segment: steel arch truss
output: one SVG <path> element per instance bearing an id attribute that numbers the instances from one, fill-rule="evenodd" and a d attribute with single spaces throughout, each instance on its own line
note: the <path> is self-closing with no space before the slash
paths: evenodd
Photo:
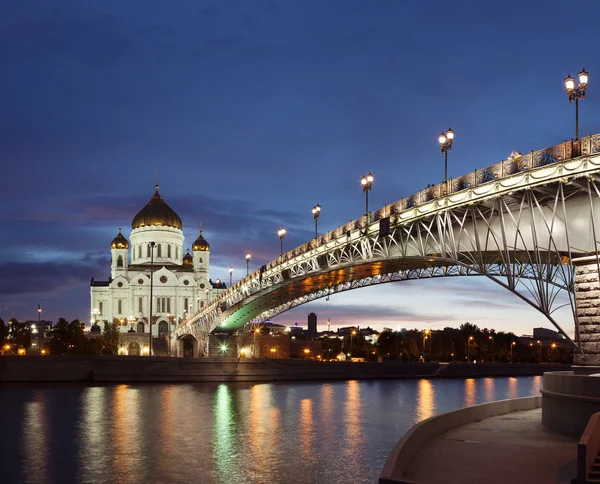
<path id="1" fill-rule="evenodd" d="M 192 333 L 197 338 L 204 337 L 218 326 L 234 329 L 266 320 L 301 304 L 339 292 L 382 283 L 424 278 L 466 275 L 482 275 L 501 285 L 541 312 L 567 337 L 566 333 L 553 318 L 554 311 L 564 306 L 570 307 L 575 325 L 575 337 L 580 340 L 575 307 L 573 257 L 597 252 L 595 213 L 600 205 L 600 186 L 596 178 L 600 172 L 600 155 L 573 159 L 491 182 L 399 211 L 385 207 L 367 224 L 364 217 L 292 250 L 241 280 L 174 331 L 174 337 Z M 302 282 L 318 279 L 318 284 L 302 290 Z M 244 312 L 240 309 L 255 304 L 260 310 Z M 324 277 L 336 273 L 337 282 L 332 283 Z M 298 291 L 285 293 L 284 288 L 295 286 Z"/>

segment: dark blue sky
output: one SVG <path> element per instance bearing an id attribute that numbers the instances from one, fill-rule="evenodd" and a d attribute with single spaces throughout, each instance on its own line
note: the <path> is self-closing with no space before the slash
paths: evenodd
<path id="1" fill-rule="evenodd" d="M 589 96 L 580 106 L 580 131 L 600 133 L 600 96 L 595 79 L 600 78 L 600 3 L 589 0 L 570 7 L 563 1 L 326 1 L 293 0 L 143 2 L 34 0 L 2 3 L 0 11 L 0 159 L 2 163 L 0 281 L 0 317 L 35 318 L 37 303 L 43 304 L 45 317 L 89 318 L 89 279 L 109 277 L 109 244 L 120 225 L 128 236 L 131 220 L 152 196 L 155 172 L 159 171 L 162 197 L 183 217 L 187 246 L 194 240 L 200 219 L 212 248 L 213 278 L 227 279 L 226 268 L 233 264 L 239 277 L 244 273 L 243 255 L 250 250 L 257 266 L 278 255 L 277 227 L 287 226 L 286 249 L 312 238 L 312 205 L 322 204 L 320 227 L 325 232 L 361 215 L 364 201 L 358 178 L 370 170 L 376 175 L 370 202 L 374 209 L 443 179 L 443 160 L 437 144 L 437 133 L 451 126 L 457 134 L 449 160 L 450 178 L 498 162 L 514 150 L 523 152 L 556 144 L 574 135 L 574 106 L 568 104 L 563 85 L 564 77 L 585 67 L 590 73 Z M 422 281 L 361 290 L 328 302 L 317 302 L 280 316 L 281 322 L 303 321 L 311 309 L 341 324 L 360 321 L 389 326 L 455 325 L 468 319 L 485 326 L 528 331 L 533 322 L 545 321 L 515 298 L 488 284 L 476 297 L 473 289 L 483 287 L 479 280 Z M 491 313 L 485 303 L 491 298 L 511 309 Z"/>

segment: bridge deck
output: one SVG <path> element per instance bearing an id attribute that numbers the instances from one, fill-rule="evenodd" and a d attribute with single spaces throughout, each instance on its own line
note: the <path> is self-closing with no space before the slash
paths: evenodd
<path id="1" fill-rule="evenodd" d="M 576 472 L 577 439 L 554 433 L 541 425 L 541 408 L 533 410 L 497 416 L 463 426 L 440 435 L 423 448 L 404 477 L 407 482 L 434 484 L 505 483 L 517 484 L 524 483 L 570 483 Z"/>

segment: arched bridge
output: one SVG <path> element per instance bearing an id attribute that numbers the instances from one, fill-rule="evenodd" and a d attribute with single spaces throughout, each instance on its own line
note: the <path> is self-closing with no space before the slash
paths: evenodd
<path id="1" fill-rule="evenodd" d="M 573 312 L 576 341 L 579 335 L 575 308 L 573 258 L 597 253 L 600 234 L 600 134 L 521 155 L 419 192 L 361 217 L 289 251 L 237 282 L 200 311 L 181 323 L 171 334 L 171 345 L 175 351 L 177 339 L 190 335 L 200 342 L 218 327 L 235 331 L 252 322 L 262 322 L 294 307 L 339 292 L 382 283 L 423 278 L 476 275 L 488 277 L 516 295 L 541 312 L 566 336 L 564 331 L 553 318 L 553 313 L 566 299 Z M 567 298 L 556 298 L 562 291 Z"/>

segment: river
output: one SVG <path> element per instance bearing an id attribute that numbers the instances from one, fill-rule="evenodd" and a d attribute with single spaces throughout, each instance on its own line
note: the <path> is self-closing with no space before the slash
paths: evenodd
<path id="1" fill-rule="evenodd" d="M 164 483 L 375 483 L 388 454 L 404 432 L 414 424 L 435 414 L 469 405 L 501 399 L 539 394 L 543 377 L 463 379 L 414 379 L 295 383 L 227 384 L 148 384 L 97 386 L 73 385 L 0 385 L 0 483 Z"/>

